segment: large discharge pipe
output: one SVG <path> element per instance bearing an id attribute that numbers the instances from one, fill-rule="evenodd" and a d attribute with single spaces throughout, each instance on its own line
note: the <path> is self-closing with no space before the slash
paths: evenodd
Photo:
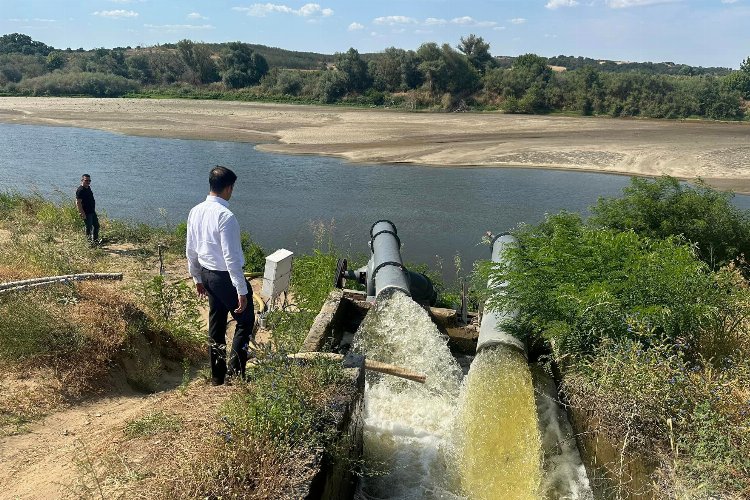
<path id="1" fill-rule="evenodd" d="M 482 318 L 480 328 L 478 342 L 476 351 L 478 352 L 485 349 L 500 345 L 508 346 L 518 350 L 527 358 L 526 346 L 522 341 L 510 334 L 502 330 L 500 326 L 507 321 L 515 319 L 518 315 L 518 310 L 506 311 L 486 311 Z M 492 251 L 491 260 L 494 262 L 503 262 L 504 258 L 504 252 L 508 247 L 517 245 L 517 239 L 508 233 L 504 233 L 495 237 L 492 244 Z M 504 293 L 507 282 L 496 283 L 491 277 L 487 284 L 490 289 L 497 288 L 501 288 L 500 293 Z"/>
<path id="2" fill-rule="evenodd" d="M 343 280 L 348 279 L 355 280 L 366 286 L 367 296 L 368 301 L 374 301 L 397 290 L 402 292 L 411 297 L 414 301 L 423 305 L 434 305 L 437 299 L 437 294 L 430 280 L 425 275 L 407 270 L 403 264 L 400 252 L 401 243 L 395 226 L 390 220 L 379 220 L 372 225 L 370 231 L 370 244 L 371 256 L 366 266 L 355 270 L 346 270 L 347 260 L 339 260 L 334 280 L 337 287 L 343 287 Z"/>
<path id="3" fill-rule="evenodd" d="M 408 279 L 402 260 L 400 249 L 401 244 L 394 224 L 386 219 L 375 222 L 371 227 L 370 236 L 371 258 L 368 263 L 367 282 L 368 297 L 377 297 L 386 290 L 399 290 L 411 296 Z"/>

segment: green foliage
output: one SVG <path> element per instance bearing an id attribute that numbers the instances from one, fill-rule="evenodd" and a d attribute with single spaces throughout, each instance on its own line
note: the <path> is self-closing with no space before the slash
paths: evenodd
<path id="1" fill-rule="evenodd" d="M 63 197 L 59 204 L 46 200 L 39 195 L 23 196 L 11 193 L 0 194 L 0 220 L 10 221 L 12 244 L 0 254 L 0 262 L 10 266 L 29 267 L 44 275 L 69 274 L 90 270 L 92 257 L 96 257 L 96 251 L 90 249 L 82 233 L 83 224 L 72 201 Z"/>
<path id="2" fill-rule="evenodd" d="M 240 42 L 233 42 L 228 44 L 226 51 L 222 57 L 222 79 L 227 87 L 233 89 L 245 87 L 257 84 L 268 71 L 268 65 L 264 57 L 254 52 L 252 48 L 247 44 Z"/>
<path id="3" fill-rule="evenodd" d="M 473 67 L 482 74 L 494 66 L 494 60 L 489 52 L 490 44 L 484 41 L 483 37 L 478 37 L 474 34 L 470 34 L 466 38 L 461 37 L 460 42 L 457 48 L 466 56 Z"/>
<path id="4" fill-rule="evenodd" d="M 516 233 L 520 244 L 506 251 L 504 263 L 482 265 L 479 281 L 507 282 L 507 286 L 489 286 L 488 308 L 520 309 L 519 319 L 504 326 L 513 334 L 547 338 L 553 345 L 555 357 L 562 367 L 565 393 L 574 407 L 585 408 L 590 420 L 597 423 L 597 432 L 611 440 L 626 460 L 638 455 L 657 467 L 649 483 L 655 498 L 733 498 L 750 487 L 750 441 L 745 431 L 750 423 L 747 388 L 750 381 L 750 339 L 746 333 L 750 310 L 750 290 L 738 270 L 730 266 L 714 273 L 694 255 L 694 247 L 667 231 L 643 237 L 627 227 L 615 228 L 584 224 L 579 215 L 564 213 L 549 216 L 540 225 L 523 227 Z M 597 224 L 601 224 L 603 212 L 608 220 L 643 220 L 642 213 L 655 213 L 664 192 L 684 193 L 679 185 L 666 180 L 635 183 L 621 205 L 620 200 L 601 202 Z M 677 221 L 679 215 L 707 209 L 692 189 L 685 200 L 676 198 L 667 203 L 676 212 L 660 216 Z M 633 204 L 632 194 L 658 194 Z M 727 200 L 708 196 L 709 205 Z M 628 491 L 628 484 L 621 484 L 622 491 Z M 640 212 L 632 207 L 648 208 Z"/>
<path id="5" fill-rule="evenodd" d="M 32 40 L 30 36 L 18 33 L 14 33 L 0 36 L 0 54 L 15 53 L 19 53 L 27 55 L 37 55 L 46 56 L 54 49 L 41 42 Z"/>
<path id="6" fill-rule="evenodd" d="M 326 103 L 332 103 L 345 95 L 349 85 L 348 78 L 345 73 L 335 70 L 323 72 L 318 80 L 316 93 L 321 102 Z"/>
<path id="7" fill-rule="evenodd" d="M 24 80 L 19 84 L 19 88 L 22 92 L 37 96 L 49 95 L 54 96 L 85 95 L 96 97 L 119 97 L 129 92 L 137 91 L 138 87 L 137 83 L 122 76 L 104 73 L 90 73 L 86 72 L 68 73 L 55 72 L 46 75 Z"/>
<path id="8" fill-rule="evenodd" d="M 750 255 L 750 217 L 747 212 L 739 210 L 731 202 L 733 194 L 716 191 L 700 181 L 695 187 L 688 186 L 671 177 L 662 177 L 655 180 L 632 178 L 630 186 L 624 189 L 624 197 L 600 200 L 592 209 L 594 215 L 590 221 L 595 225 L 621 231 L 632 230 L 641 235 L 651 238 L 663 238 L 681 235 L 688 241 L 695 244 L 700 258 L 715 269 L 745 255 Z"/>
<path id="9" fill-rule="evenodd" d="M 245 261 L 245 265 L 244 269 L 249 272 L 264 272 L 265 264 L 266 253 L 260 245 L 252 240 L 249 233 L 243 232 L 241 234 L 241 245 Z"/>
<path id="10" fill-rule="evenodd" d="M 368 70 L 368 65 L 360 56 L 357 50 L 351 48 L 345 53 L 337 53 L 335 56 L 335 64 L 337 69 L 345 74 L 347 78 L 347 89 L 358 92 L 362 92 L 371 85 L 371 79 Z"/>
<path id="11" fill-rule="evenodd" d="M 548 217 L 540 226 L 523 228 L 518 234 L 520 246 L 509 250 L 505 264 L 495 264 L 489 274 L 498 283 L 508 280 L 507 295 L 503 295 L 498 288 L 491 289 L 488 307 L 521 308 L 521 315 L 514 332 L 532 332 L 554 341 L 559 354 L 573 357 L 590 355 L 604 339 L 629 339 L 641 341 L 646 346 L 656 343 L 683 341 L 695 347 L 699 343 L 698 332 L 710 319 L 724 299 L 716 290 L 712 276 L 705 265 L 695 258 L 690 247 L 678 240 L 651 240 L 632 233 L 586 227 L 577 215 L 562 213 Z M 650 325 L 648 337 L 641 337 L 641 330 L 633 330 L 627 325 L 635 320 Z"/>
<path id="12" fill-rule="evenodd" d="M 738 72 L 722 68 L 702 68 L 670 63 L 622 63 L 564 56 L 545 58 L 531 53 L 512 58 L 491 56 L 488 43 L 473 34 L 461 38 L 456 51 L 449 44 L 425 43 L 415 52 L 390 47 L 377 54 L 360 54 L 355 48 L 333 55 L 298 52 L 238 42 L 215 44 L 197 43 L 187 39 L 163 46 L 69 51 L 57 51 L 18 33 L 2 37 L 0 44 L 0 92 L 25 95 L 72 95 L 192 98 L 307 103 L 318 102 L 373 106 L 399 106 L 408 109 L 501 109 L 513 113 L 575 112 L 585 115 L 636 116 L 671 119 L 697 117 L 721 120 L 739 120 L 745 116 L 742 101 L 750 95 L 745 61 Z M 569 71 L 555 74 L 548 65 L 565 66 Z"/>
<path id="13" fill-rule="evenodd" d="M 268 313 L 267 325 L 271 330 L 271 335 L 272 341 L 278 351 L 291 353 L 299 351 L 313 323 L 318 311 L 298 311 L 276 310 Z"/>
<path id="14" fill-rule="evenodd" d="M 252 383 L 241 387 L 223 407 L 222 412 L 226 429 L 222 433 L 226 441 L 230 442 L 242 435 L 257 440 L 270 440 L 277 446 L 284 448 L 303 446 L 314 449 L 328 446 L 331 436 L 320 429 L 330 429 L 333 433 L 332 410 L 328 405 L 331 393 L 341 392 L 345 379 L 340 363 L 323 359 L 307 362 L 303 365 L 287 357 L 285 353 L 273 353 L 269 351 L 262 355 L 257 366 L 252 369 Z"/>
<path id="15" fill-rule="evenodd" d="M 178 432 L 182 427 L 182 423 L 179 417 L 168 414 L 162 411 L 152 411 L 139 418 L 128 421 L 125 426 L 124 431 L 125 436 L 130 439 L 134 438 L 150 436 L 171 432 Z"/>
<path id="16" fill-rule="evenodd" d="M 162 276 L 155 277 L 141 281 L 136 293 L 141 302 L 152 317 L 155 328 L 169 332 L 173 338 L 184 341 L 188 344 L 202 342 L 204 325 L 198 311 L 200 302 L 193 287 L 182 281 L 170 283 Z"/>

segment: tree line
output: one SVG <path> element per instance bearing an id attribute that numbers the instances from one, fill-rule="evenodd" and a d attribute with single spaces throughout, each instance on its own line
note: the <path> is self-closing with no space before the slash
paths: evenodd
<path id="1" fill-rule="evenodd" d="M 563 56 L 545 58 L 532 53 L 513 58 L 492 56 L 489 43 L 473 34 L 461 38 L 457 45 L 424 43 L 416 51 L 391 47 L 374 54 L 361 54 L 354 48 L 332 55 L 288 51 L 239 42 L 209 44 L 185 40 L 161 46 L 132 48 L 59 50 L 18 33 L 0 37 L 0 92 L 9 95 L 89 95 L 98 96 L 153 95 L 304 102 L 342 103 L 412 109 L 461 110 L 502 110 L 512 113 L 566 112 L 575 114 L 665 118 L 744 119 L 750 97 L 750 56 L 736 72 L 723 68 L 700 68 L 670 63 L 621 63 Z"/>

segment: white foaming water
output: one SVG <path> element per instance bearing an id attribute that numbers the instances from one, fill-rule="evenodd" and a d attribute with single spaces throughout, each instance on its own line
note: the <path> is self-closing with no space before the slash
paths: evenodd
<path id="1" fill-rule="evenodd" d="M 358 496 L 365 499 L 390 498 L 461 499 L 455 468 L 447 465 L 451 447 L 461 379 L 461 370 L 449 351 L 446 338 L 440 334 L 425 310 L 403 293 L 395 291 L 392 296 L 378 302 L 366 317 L 355 337 L 355 349 L 372 359 L 394 364 L 427 375 L 426 384 L 421 384 L 393 377 L 368 374 L 365 396 L 365 453 L 370 469 L 376 468 L 380 474 L 363 478 Z"/>
<path id="2" fill-rule="evenodd" d="M 558 395 L 554 380 L 539 365 L 532 368 L 537 411 L 541 435 L 542 450 L 544 454 L 544 472 L 542 486 L 546 498 L 572 500 L 593 500 L 593 494 L 575 439 L 574 432 L 564 409 L 557 401 Z"/>
<path id="3" fill-rule="evenodd" d="M 354 349 L 371 359 L 394 364 L 427 375 L 425 384 L 368 372 L 365 393 L 364 446 L 369 475 L 361 480 L 357 498 L 362 500 L 399 499 L 438 499 L 465 500 L 458 467 L 462 450 L 457 450 L 461 430 L 457 421 L 461 403 L 469 396 L 462 394 L 462 372 L 447 346 L 447 339 L 436 329 L 425 310 L 404 294 L 395 291 L 392 296 L 378 302 L 368 314 L 355 336 Z M 544 458 L 540 497 L 551 499 L 588 500 L 593 498 L 565 411 L 557 403 L 554 382 L 541 371 L 535 368 L 533 377 L 540 436 Z"/>

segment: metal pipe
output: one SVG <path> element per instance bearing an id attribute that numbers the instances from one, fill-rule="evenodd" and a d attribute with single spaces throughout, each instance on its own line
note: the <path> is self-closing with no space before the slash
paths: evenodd
<path id="1" fill-rule="evenodd" d="M 479 336 L 476 351 L 478 354 L 481 350 L 501 345 L 510 347 L 518 350 L 528 359 L 526 348 L 525 344 L 517 338 L 501 329 L 501 325 L 506 322 L 515 319 L 519 313 L 518 309 L 511 311 L 486 311 L 483 315 L 480 326 Z M 510 246 L 515 246 L 517 243 L 517 239 L 508 233 L 504 233 L 499 235 L 493 239 L 491 260 L 494 262 L 503 262 L 504 258 L 503 253 Z M 504 295 L 507 282 L 497 283 L 491 279 L 488 282 L 488 288 L 500 288 L 500 293 Z"/>
<path id="2" fill-rule="evenodd" d="M 380 220 L 373 224 L 370 231 L 372 256 L 370 260 L 371 267 L 368 271 L 368 280 L 374 284 L 374 297 L 380 296 L 382 292 L 397 290 L 411 296 L 408 279 L 402 260 L 400 252 L 400 242 L 395 225 L 387 220 Z M 368 296 L 371 288 L 368 283 Z"/>

